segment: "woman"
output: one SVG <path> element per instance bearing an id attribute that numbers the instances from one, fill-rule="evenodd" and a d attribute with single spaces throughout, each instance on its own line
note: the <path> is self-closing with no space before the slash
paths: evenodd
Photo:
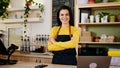
<path id="1" fill-rule="evenodd" d="M 71 65 L 75 65 L 77 64 L 76 57 L 76 45 L 78 45 L 80 33 L 80 30 L 78 28 L 74 27 L 74 23 L 71 9 L 67 6 L 61 6 L 57 13 L 57 19 L 58 25 L 53 27 L 51 30 L 48 43 L 48 50 L 52 52 L 54 54 L 53 56 L 52 63 L 55 64 L 62 64 Z"/>

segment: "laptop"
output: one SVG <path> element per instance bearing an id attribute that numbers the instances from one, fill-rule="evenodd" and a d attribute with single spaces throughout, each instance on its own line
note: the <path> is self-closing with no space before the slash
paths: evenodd
<path id="1" fill-rule="evenodd" d="M 109 68 L 111 60 L 111 57 L 109 56 L 78 56 L 78 59 L 77 68 Z"/>

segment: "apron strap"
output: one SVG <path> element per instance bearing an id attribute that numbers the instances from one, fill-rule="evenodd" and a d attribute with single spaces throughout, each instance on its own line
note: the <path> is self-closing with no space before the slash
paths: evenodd
<path id="1" fill-rule="evenodd" d="M 71 31 L 71 27 L 69 25 L 69 33 L 70 39 L 72 36 Z"/>

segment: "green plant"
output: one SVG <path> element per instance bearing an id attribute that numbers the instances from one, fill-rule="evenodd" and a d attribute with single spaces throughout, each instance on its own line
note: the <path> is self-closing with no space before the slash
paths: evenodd
<path id="1" fill-rule="evenodd" d="M 39 9 L 42 13 L 44 10 L 44 5 L 40 3 L 35 2 L 32 0 L 26 0 L 26 3 L 24 9 L 25 7 L 25 14 L 24 12 L 25 18 L 28 17 L 29 13 L 30 9 L 31 11 L 30 6 L 32 3 L 39 7 Z M 31 3 L 31 4 L 30 5 L 30 3 Z"/>
<path id="2" fill-rule="evenodd" d="M 9 7 L 10 0 L 0 0 L 0 16 L 2 19 L 7 18 L 8 14 L 7 11 L 8 5 Z"/>
<path id="3" fill-rule="evenodd" d="M 24 9 L 25 7 L 24 18 L 25 18 L 24 23 L 24 30 L 25 28 L 24 32 L 24 36 L 22 37 L 27 37 L 27 32 L 26 34 L 27 30 L 26 32 L 27 26 L 27 21 L 28 23 L 27 17 L 28 19 L 29 15 L 31 8 L 30 10 L 31 3 L 32 3 L 39 7 L 41 13 L 42 12 L 44 11 L 44 5 L 40 3 L 37 3 L 32 0 L 26 0 L 26 3 Z"/>
<path id="4" fill-rule="evenodd" d="M 110 14 L 106 12 L 97 13 L 100 15 L 101 19 L 102 18 L 107 15 L 108 15 Z"/>

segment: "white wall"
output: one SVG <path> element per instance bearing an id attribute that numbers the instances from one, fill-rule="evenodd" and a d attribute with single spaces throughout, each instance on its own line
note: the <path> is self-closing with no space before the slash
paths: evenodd
<path id="1" fill-rule="evenodd" d="M 51 0 L 33 0 L 36 1 L 43 3 L 45 6 L 45 10 L 43 14 L 43 22 L 37 23 L 28 23 L 27 26 L 30 31 L 28 32 L 32 34 L 30 35 L 41 34 L 49 34 L 49 33 L 51 26 Z M 13 26 L 11 27 L 18 26 L 16 25 L 22 26 L 22 24 L 0 24 L 0 29 L 4 30 L 8 30 L 6 29 L 10 27 Z M 17 1 L 18 0 L 16 0 L 16 1 Z M 16 6 L 15 5 L 15 7 L 16 7 Z M 19 7 L 19 6 L 18 5 L 18 7 Z"/>
<path id="2" fill-rule="evenodd" d="M 43 14 L 44 18 L 44 21 L 42 23 L 28 24 L 28 27 L 29 25 L 31 32 L 30 30 L 31 34 L 31 35 L 40 34 L 49 34 L 49 33 L 51 26 L 51 0 L 38 0 L 41 1 L 45 6 L 45 10 Z"/>
<path id="3" fill-rule="evenodd" d="M 45 7 L 45 12 L 44 10 L 43 17 L 44 21 L 39 23 L 28 23 L 27 26 L 29 31 L 28 31 L 30 36 L 35 36 L 37 34 L 49 34 L 51 26 L 51 0 L 33 0 L 36 1 L 43 3 Z M 21 27 L 24 25 L 22 24 L 0 24 L 0 30 L 5 30 L 6 31 L 6 35 L 5 40 L 9 40 L 8 39 L 8 34 L 7 36 L 8 32 L 7 34 L 7 29 L 13 27 Z M 16 6 L 14 7 L 18 7 L 20 6 Z M 19 2 L 16 0 L 15 0 L 15 1 Z M 21 0 L 21 1 L 22 1 L 23 0 Z M 21 4 L 20 3 L 20 5 L 21 5 Z M 13 8 L 13 5 L 12 6 Z M 6 42 L 7 42 L 8 41 L 6 41 Z M 7 45 L 7 44 L 6 43 L 6 45 Z"/>

